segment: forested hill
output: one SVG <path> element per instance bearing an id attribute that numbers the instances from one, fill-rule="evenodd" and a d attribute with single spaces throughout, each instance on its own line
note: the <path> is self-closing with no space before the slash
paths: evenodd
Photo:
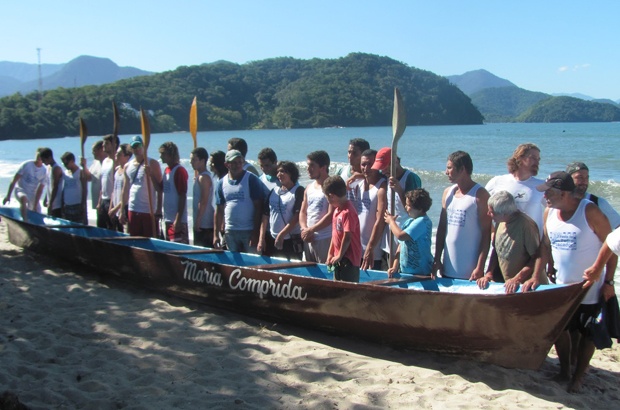
<path id="1" fill-rule="evenodd" d="M 120 133 L 139 133 L 140 127 L 137 111 L 140 107 L 151 113 L 151 132 L 169 132 L 188 129 L 189 110 L 192 99 L 198 97 L 199 130 L 221 130 L 267 128 L 297 128 L 343 126 L 383 126 L 391 124 L 394 87 L 399 87 L 405 103 L 410 125 L 481 124 L 483 118 L 467 96 L 443 77 L 405 65 L 387 57 L 355 53 L 342 58 L 302 60 L 290 58 L 274 58 L 241 65 L 227 62 L 219 62 L 189 67 L 182 67 L 164 73 L 118 81 L 107 85 L 55 90 L 23 96 L 18 94 L 0 99 L 0 139 L 43 138 L 78 134 L 78 116 L 85 120 L 91 135 L 101 135 L 112 131 L 112 100 L 118 105 L 121 117 Z"/>

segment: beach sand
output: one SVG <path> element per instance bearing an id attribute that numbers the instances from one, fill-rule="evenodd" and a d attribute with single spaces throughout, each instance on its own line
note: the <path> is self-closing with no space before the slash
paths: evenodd
<path id="1" fill-rule="evenodd" d="M 539 371 L 518 370 L 446 356 L 410 351 L 403 351 L 290 326 L 262 321 L 152 293 L 101 276 L 86 269 L 22 250 L 8 243 L 5 224 L 0 225 L 0 392 L 9 391 L 17 395 L 21 402 L 33 409 L 196 409 L 205 408 L 264 409 L 279 408 L 298 409 L 435 408 L 511 409 L 516 408 L 552 409 L 575 408 L 608 409 L 620 407 L 620 350 L 618 346 L 595 353 L 582 393 L 567 394 L 564 385 L 549 380 L 558 370 L 557 356 L 553 350 Z"/>

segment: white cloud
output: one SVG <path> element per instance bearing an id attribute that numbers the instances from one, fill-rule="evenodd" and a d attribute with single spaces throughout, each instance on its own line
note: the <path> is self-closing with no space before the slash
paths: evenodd
<path id="1" fill-rule="evenodd" d="M 563 73 L 561 72 L 573 71 L 573 72 L 587 69 L 592 65 L 588 63 L 584 63 L 584 64 L 575 65 L 571 67 L 569 66 L 562 66 L 558 68 L 558 72 Z"/>

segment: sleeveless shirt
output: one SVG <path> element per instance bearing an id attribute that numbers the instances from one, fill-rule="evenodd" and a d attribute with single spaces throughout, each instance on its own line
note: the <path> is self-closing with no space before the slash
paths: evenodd
<path id="1" fill-rule="evenodd" d="M 451 278 L 464 279 L 469 279 L 478 262 L 480 241 L 482 234 L 480 227 L 476 198 L 476 192 L 482 187 L 476 183 L 468 192 L 461 197 L 454 196 L 458 185 L 453 186 L 446 198 L 447 226 L 443 263 L 445 275 Z"/>
<path id="2" fill-rule="evenodd" d="M 546 223 L 547 230 L 551 245 L 554 267 L 557 271 L 556 276 L 556 283 L 563 284 L 581 282 L 584 270 L 591 266 L 597 258 L 602 243 L 588 224 L 585 210 L 590 201 L 582 199 L 579 204 L 577 209 L 568 221 L 559 220 L 559 211 L 553 208 L 549 210 Z M 596 304 L 605 275 L 603 273 L 597 283 L 593 284 L 581 304 Z"/>

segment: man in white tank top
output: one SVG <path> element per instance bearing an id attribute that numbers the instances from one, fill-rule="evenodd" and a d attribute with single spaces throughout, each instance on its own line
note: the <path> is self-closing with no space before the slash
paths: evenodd
<path id="1" fill-rule="evenodd" d="M 188 171 L 180 164 L 180 157 L 178 148 L 174 142 L 169 141 L 162 144 L 159 148 L 160 158 L 163 163 L 167 165 L 164 171 L 161 183 L 157 185 L 158 190 L 162 190 L 163 196 L 163 219 L 165 224 L 164 237 L 167 241 L 189 244 L 187 207 Z"/>
<path id="2" fill-rule="evenodd" d="M 446 174 L 450 182 L 454 184 L 444 191 L 442 199 L 442 209 L 436 235 L 436 248 L 433 274 L 438 272 L 443 276 L 459 279 L 477 280 L 484 275 L 484 268 L 490 247 L 491 227 L 491 218 L 488 214 L 488 204 L 489 194 L 485 189 L 472 180 L 473 163 L 468 153 L 461 151 L 456 151 L 448 156 Z"/>
<path id="3" fill-rule="evenodd" d="M 162 192 L 156 190 L 156 186 L 161 185 L 162 177 L 161 168 L 157 160 L 146 157 L 143 140 L 140 136 L 133 136 L 130 142 L 133 152 L 133 156 L 125 167 L 121 209 L 128 205 L 128 217 L 121 213 L 119 220 L 121 224 L 128 223 L 128 233 L 134 236 L 159 237 L 157 226 L 157 217 L 161 216 L 162 202 Z"/>
<path id="4" fill-rule="evenodd" d="M 64 175 L 64 181 L 62 190 L 59 194 L 62 199 L 62 218 L 79 223 L 87 223 L 86 213 L 87 183 L 85 175 L 76 163 L 74 153 L 66 152 L 62 155 L 61 160 L 67 169 Z"/>
<path id="5" fill-rule="evenodd" d="M 611 230 L 608 220 L 598 207 L 587 200 L 577 198 L 573 193 L 575 186 L 570 174 L 563 171 L 558 171 L 551 174 L 537 189 L 543 191 L 548 206 L 544 214 L 544 233 L 541 245 L 541 262 L 536 264 L 535 272 L 532 278 L 524 284 L 524 291 L 537 286 L 538 274 L 552 255 L 556 272 L 556 283 L 577 283 L 583 280 L 584 271 L 595 262 L 602 244 Z M 560 361 L 560 372 L 557 380 L 570 380 L 567 391 L 574 392 L 580 390 L 585 373 L 595 349 L 593 339 L 587 327 L 587 321 L 595 319 L 598 314 L 598 303 L 603 285 L 603 276 L 596 282 L 590 285 L 590 289 L 566 328 L 555 343 L 556 350 Z M 571 360 L 576 356 L 576 367 L 571 379 Z"/>
<path id="6" fill-rule="evenodd" d="M 324 151 L 315 151 L 307 155 L 308 175 L 313 181 L 307 186 L 304 192 L 304 197 L 299 216 L 299 222 L 301 229 L 301 235 L 304 242 L 304 255 L 306 261 L 312 261 L 322 263 L 326 263 L 328 253 L 331 240 L 331 227 L 332 217 L 334 209 L 328 202 L 323 192 L 322 188 L 323 182 L 327 179 L 330 162 L 329 154 Z"/>

